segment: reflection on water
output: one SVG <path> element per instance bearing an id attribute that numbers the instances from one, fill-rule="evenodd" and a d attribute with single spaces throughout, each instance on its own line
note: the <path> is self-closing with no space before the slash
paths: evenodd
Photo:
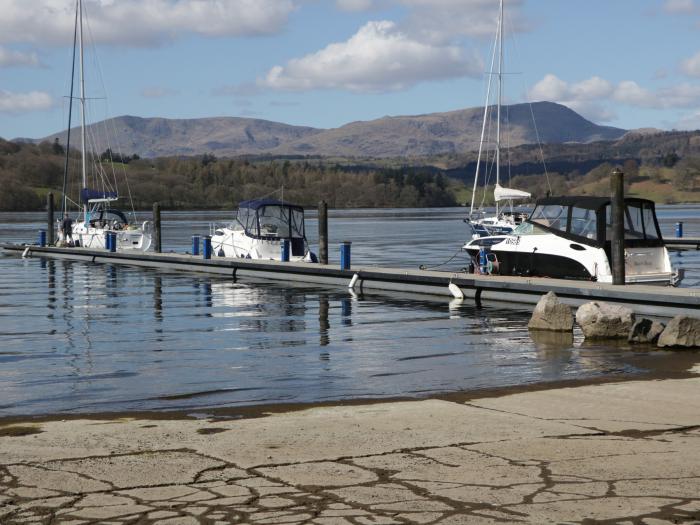
<path id="1" fill-rule="evenodd" d="M 252 281 L 236 282 L 229 279 L 179 273 L 160 273 L 144 269 L 0 256 L 0 415 L 115 410 L 170 409 L 285 402 L 308 402 L 367 397 L 411 396 L 631 372 L 630 347 L 583 345 L 580 337 L 527 332 L 529 309 L 490 305 L 479 308 L 467 301 L 430 300 L 420 297 L 356 295 L 348 290 Z M 438 211 L 426 221 L 422 210 L 395 217 L 383 212 L 366 217 L 349 211 L 332 222 L 337 238 L 372 229 L 366 240 L 353 243 L 353 260 L 387 265 L 391 261 L 435 262 L 452 254 L 438 249 L 444 238 L 457 236 L 456 211 Z M 187 214 L 176 217 L 166 239 L 188 239 Z M 3 223 L 0 216 L 0 235 L 26 236 L 35 225 Z M 682 254 L 683 260 L 700 267 L 696 254 Z"/>

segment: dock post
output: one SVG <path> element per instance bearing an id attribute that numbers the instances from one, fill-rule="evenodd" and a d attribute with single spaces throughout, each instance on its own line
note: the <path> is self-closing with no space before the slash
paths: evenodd
<path id="1" fill-rule="evenodd" d="M 675 226 L 675 236 L 678 238 L 682 238 L 683 236 L 683 222 L 677 222 Z"/>
<path id="2" fill-rule="evenodd" d="M 155 253 L 161 253 L 162 248 L 161 239 L 161 220 L 160 205 L 157 201 L 153 205 L 153 212 L 154 234 L 153 244 Z"/>
<path id="3" fill-rule="evenodd" d="M 203 247 L 202 251 L 203 259 L 211 259 L 212 251 L 211 240 L 211 236 L 204 236 L 203 239 Z"/>
<path id="4" fill-rule="evenodd" d="M 612 225 L 611 248 L 611 266 L 613 282 L 614 285 L 625 285 L 625 261 L 624 238 L 624 174 L 619 168 L 615 168 L 611 175 L 611 211 Z"/>
<path id="5" fill-rule="evenodd" d="M 288 239 L 282 239 L 281 244 L 281 262 L 289 262 L 290 254 L 290 243 Z"/>
<path id="6" fill-rule="evenodd" d="M 52 192 L 49 192 L 47 196 L 47 242 L 49 246 L 55 245 L 55 235 L 54 212 L 54 196 Z"/>
<path id="7" fill-rule="evenodd" d="M 39 232 L 37 244 L 42 247 L 46 246 L 46 242 L 47 234 L 46 230 L 41 229 L 43 230 L 39 230 Z"/>
<path id="8" fill-rule="evenodd" d="M 318 224 L 319 246 L 319 260 L 320 264 L 328 265 L 328 220 L 327 203 L 323 200 L 318 203 Z"/>
<path id="9" fill-rule="evenodd" d="M 351 241 L 344 241 L 341 243 L 340 258 L 341 259 L 340 266 L 341 270 L 349 270 L 351 266 Z"/>
<path id="10" fill-rule="evenodd" d="M 108 233 L 109 237 L 109 252 L 113 253 L 117 251 L 117 234 L 114 232 L 110 232 Z"/>
<path id="11" fill-rule="evenodd" d="M 104 239 L 105 249 L 110 252 L 111 238 L 111 232 L 109 231 L 105 231 L 103 235 L 104 235 Z"/>
<path id="12" fill-rule="evenodd" d="M 192 237 L 191 250 L 193 256 L 198 256 L 200 253 L 200 236 L 198 235 L 193 235 Z"/>

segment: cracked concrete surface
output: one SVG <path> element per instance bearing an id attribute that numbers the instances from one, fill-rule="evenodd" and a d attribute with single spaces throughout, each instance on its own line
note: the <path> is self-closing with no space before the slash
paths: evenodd
<path id="1" fill-rule="evenodd" d="M 700 378 L 676 380 L 642 381 L 531 392 L 467 402 L 433 400 L 316 408 L 252 419 L 167 419 L 111 418 L 40 422 L 0 423 L 0 523 L 138 524 L 353 524 L 614 523 L 627 524 L 700 523 Z"/>

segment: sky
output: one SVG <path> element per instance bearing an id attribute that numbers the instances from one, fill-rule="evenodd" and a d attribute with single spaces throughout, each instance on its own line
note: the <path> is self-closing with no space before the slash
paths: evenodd
<path id="1" fill-rule="evenodd" d="M 332 128 L 357 120 L 370 120 L 389 115 L 414 115 L 483 106 L 497 20 L 498 0 L 84 0 L 86 95 L 89 99 L 88 122 L 123 115 L 174 118 L 229 116 L 249 117 L 320 128 Z M 504 31 L 504 103 L 547 100 L 562 103 L 596 123 L 624 128 L 700 129 L 700 0 L 506 0 Z M 43 137 L 67 127 L 75 0 L 0 0 L 0 138 Z"/>

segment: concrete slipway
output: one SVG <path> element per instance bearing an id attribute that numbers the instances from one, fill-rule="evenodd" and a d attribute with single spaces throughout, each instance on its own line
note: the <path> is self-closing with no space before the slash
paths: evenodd
<path id="1" fill-rule="evenodd" d="M 355 293 L 385 293 L 398 292 L 453 297 L 449 287 L 450 283 L 459 287 L 465 298 L 476 302 L 495 301 L 535 304 L 543 294 L 553 291 L 565 302 L 575 306 L 594 300 L 629 305 L 636 313 L 668 317 L 680 314 L 697 315 L 700 310 L 700 289 L 676 288 L 639 285 L 617 286 L 593 282 L 556 279 L 476 275 L 468 273 L 373 267 L 354 267 L 347 271 L 332 265 L 221 258 L 204 259 L 200 256 L 174 253 L 111 253 L 102 249 L 42 247 L 33 245 L 1 244 L 2 249 L 26 255 L 96 263 L 138 266 L 169 271 L 184 271 L 223 275 L 235 279 L 249 277 L 265 278 L 280 281 L 315 283 L 336 287 L 347 287 L 356 275 Z"/>
<path id="2" fill-rule="evenodd" d="M 192 418 L 170 414 L 129 414 L 57 419 L 0 421 L 0 524 L 9 525 L 29 523 L 194 525 L 237 524 L 332 525 L 562 523 L 641 525 L 700 523 L 700 378 L 656 381 L 637 381 L 520 393 L 495 398 L 390 402 L 350 406 L 317 407 L 240 419 L 211 415 Z"/>

